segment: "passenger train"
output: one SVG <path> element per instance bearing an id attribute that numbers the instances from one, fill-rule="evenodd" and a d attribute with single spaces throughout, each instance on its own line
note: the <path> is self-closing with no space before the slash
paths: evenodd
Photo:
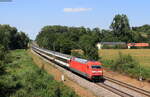
<path id="1" fill-rule="evenodd" d="M 32 50 L 33 50 L 37 53 L 42 55 L 42 56 L 47 58 L 48 59 L 49 59 L 54 62 L 72 71 L 91 80 L 99 80 L 103 79 L 103 72 L 102 63 L 101 63 L 97 61 L 91 61 L 75 57 L 60 53 L 52 51 L 37 47 L 38 46 L 32 46 Z"/>

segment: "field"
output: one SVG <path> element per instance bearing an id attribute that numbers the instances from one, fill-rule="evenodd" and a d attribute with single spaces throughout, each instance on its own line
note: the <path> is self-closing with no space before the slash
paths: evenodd
<path id="1" fill-rule="evenodd" d="M 106 60 L 104 59 L 109 60 L 113 60 L 117 58 L 118 57 L 118 53 L 120 52 L 124 54 L 130 54 L 134 59 L 140 63 L 140 65 L 144 66 L 145 67 L 150 67 L 150 49 L 101 49 L 103 50 L 99 50 L 99 53 L 102 58 L 102 59 Z"/>

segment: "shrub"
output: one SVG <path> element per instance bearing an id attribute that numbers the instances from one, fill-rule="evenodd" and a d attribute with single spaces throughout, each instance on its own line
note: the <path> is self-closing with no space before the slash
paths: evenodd
<path id="1" fill-rule="evenodd" d="M 3 75 L 5 73 L 6 65 L 7 64 L 11 62 L 11 58 L 9 53 L 4 46 L 0 45 L 0 75 Z"/>
<path id="2" fill-rule="evenodd" d="M 123 74 L 126 74 L 132 77 L 136 78 L 143 77 L 141 78 L 149 81 L 150 81 L 150 69 L 148 68 L 143 67 L 136 61 L 134 59 L 131 55 L 123 55 L 123 54 L 119 52 L 119 57 L 115 60 L 103 60 L 102 62 L 104 63 L 104 67 L 106 67 L 114 71 L 117 71 Z"/>
<path id="3" fill-rule="evenodd" d="M 120 51 L 119 53 L 119 57 L 114 61 L 112 69 L 117 70 L 121 72 L 126 72 L 130 69 L 134 69 L 137 65 L 135 64 L 139 64 L 131 57 L 133 56 L 127 55 L 123 55 Z"/>

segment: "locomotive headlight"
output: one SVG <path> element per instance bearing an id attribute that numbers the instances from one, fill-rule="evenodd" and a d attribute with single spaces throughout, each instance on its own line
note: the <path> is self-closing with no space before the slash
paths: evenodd
<path id="1" fill-rule="evenodd" d="M 97 71 L 100 73 L 102 73 L 102 71 Z"/>
<path id="2" fill-rule="evenodd" d="M 98 71 L 92 71 L 92 73 L 96 73 Z"/>
<path id="3" fill-rule="evenodd" d="M 92 71 L 92 73 L 102 73 L 102 71 Z"/>

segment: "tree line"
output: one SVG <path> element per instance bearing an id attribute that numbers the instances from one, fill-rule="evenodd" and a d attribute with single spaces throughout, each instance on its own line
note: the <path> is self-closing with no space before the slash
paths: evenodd
<path id="1" fill-rule="evenodd" d="M 81 49 L 84 51 L 84 55 L 74 54 L 88 59 L 96 60 L 99 58 L 98 55 L 96 47 L 95 47 L 97 42 L 124 42 L 128 43 L 133 42 L 150 42 L 150 40 L 148 36 L 150 26 L 136 27 L 131 27 L 127 16 L 123 14 L 117 14 L 114 18 L 110 26 L 110 29 L 106 30 L 107 29 L 93 28 L 93 29 L 82 27 L 72 27 L 56 25 L 52 26 L 47 26 L 43 27 L 37 36 L 36 39 L 38 45 L 44 48 L 57 51 L 62 53 L 71 54 L 71 50 L 76 49 Z"/>
<path id="2" fill-rule="evenodd" d="M 14 27 L 9 26 L 11 25 L 0 25 L 0 45 L 4 46 L 4 48 L 8 50 L 20 49 L 24 48 L 23 49 L 27 48 L 27 47 L 29 40 L 28 36 L 23 32 L 18 32 L 16 28 Z"/>
<path id="3" fill-rule="evenodd" d="M 101 33 L 100 32 L 99 34 L 100 30 L 99 28 L 92 29 L 92 30 L 88 28 L 80 27 L 72 27 L 62 26 L 56 25 L 58 26 L 45 26 L 37 36 L 36 38 L 37 44 L 41 47 L 56 51 L 63 53 L 70 54 L 71 54 L 71 50 L 76 49 L 82 49 L 84 52 L 84 57 L 86 58 L 95 59 L 99 56 L 98 55 L 96 48 L 94 47 L 96 42 L 100 41 L 101 38 L 99 37 Z M 91 56 L 93 53 L 94 55 L 95 56 Z M 90 55 L 91 57 L 89 57 Z"/>

